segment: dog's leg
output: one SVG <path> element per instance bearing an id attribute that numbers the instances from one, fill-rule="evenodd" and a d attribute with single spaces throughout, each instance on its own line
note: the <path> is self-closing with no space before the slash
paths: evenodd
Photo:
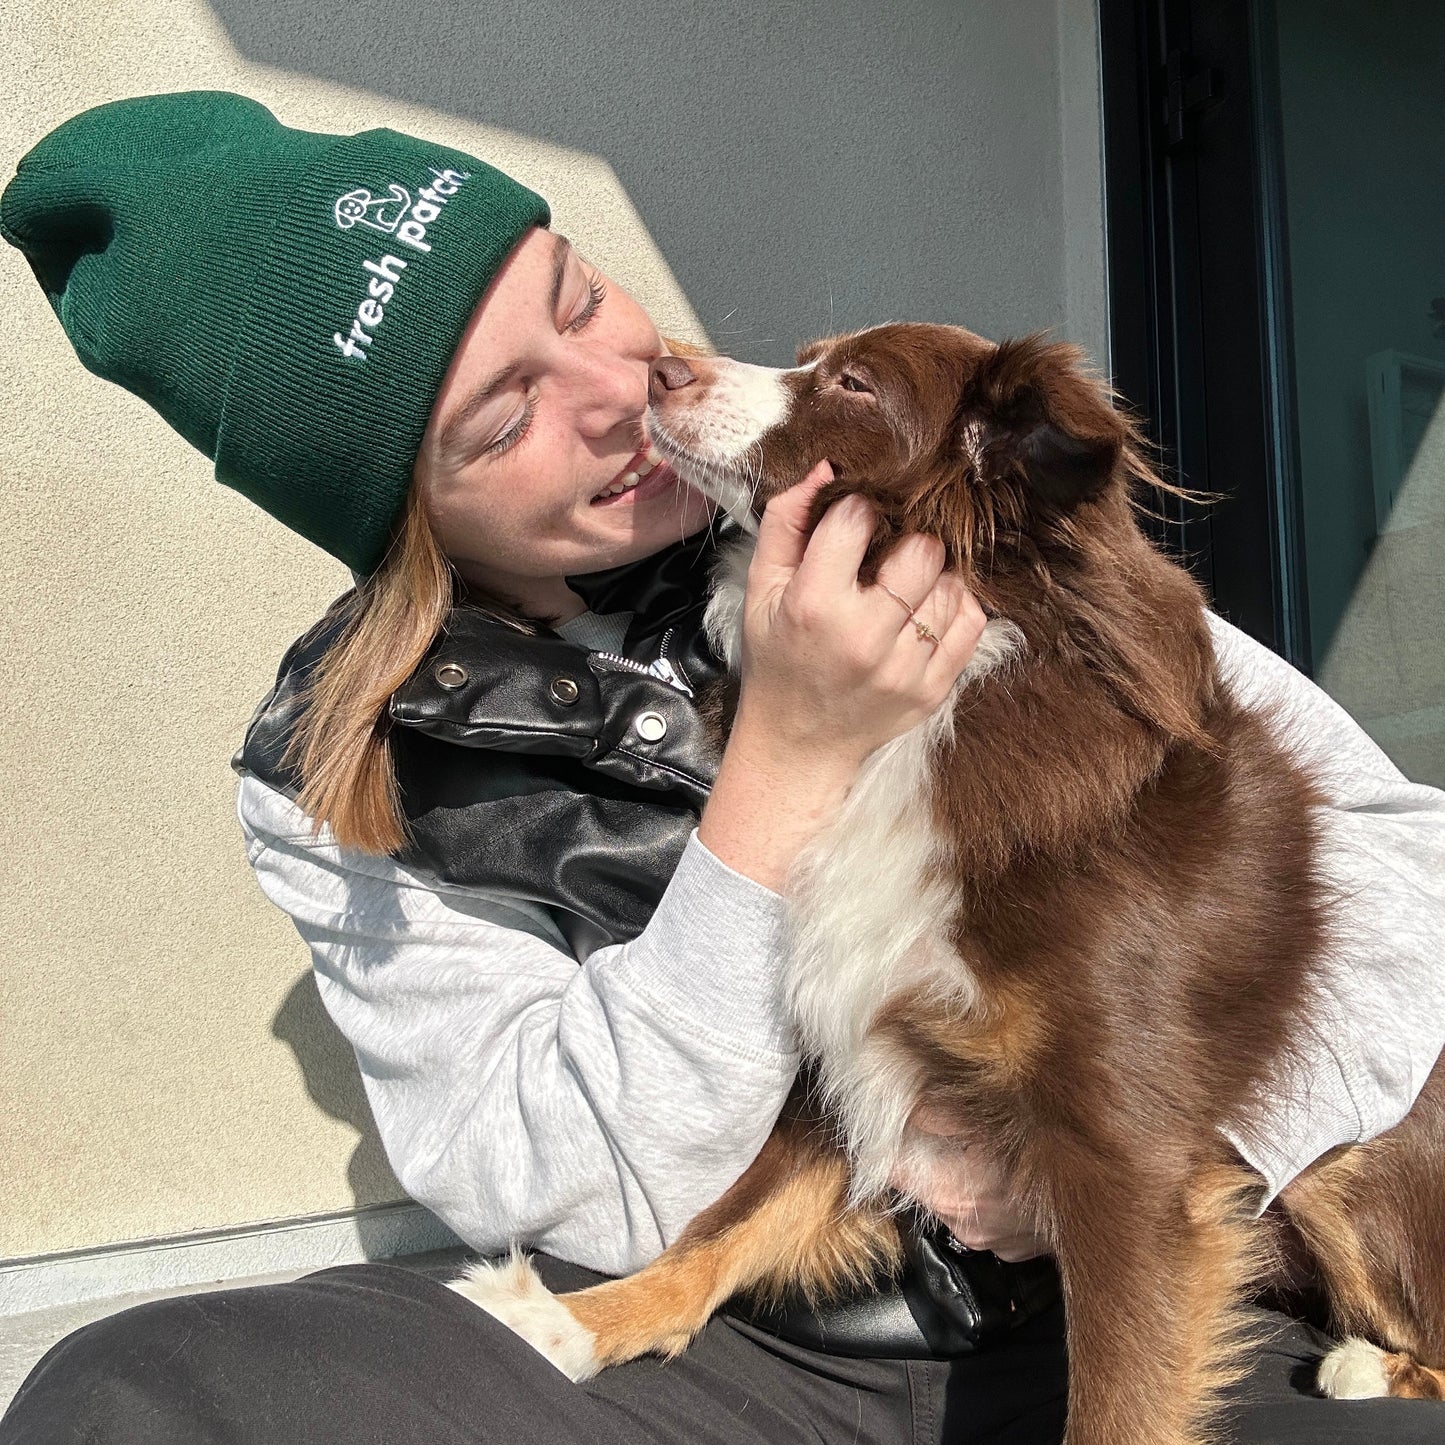
<path id="1" fill-rule="evenodd" d="M 1350 1337 L 1332 1349 L 1320 1363 L 1317 1380 L 1321 1393 L 1332 1399 L 1361 1399 L 1391 1396 L 1405 1398 L 1445 1400 L 1445 1372 L 1424 1366 L 1408 1353 L 1386 1351 L 1362 1338 Z"/>
<path id="2" fill-rule="evenodd" d="M 1252 1271 L 1251 1230 L 1242 1202 L 1254 1179 L 1243 1169 L 1220 1165 L 1158 1202 L 1158 1190 L 1131 1189 L 1119 1170 L 1073 1169 L 1067 1191 L 1056 1196 L 1050 1211 L 1058 1222 L 1056 1252 L 1065 1291 L 1069 1369 L 1069 1400 L 1065 1445 L 1201 1445 L 1212 1438 L 1219 1391 L 1243 1373 L 1241 1358 L 1246 1338 L 1236 1306 Z"/>
<path id="3" fill-rule="evenodd" d="M 1367 1144 L 1334 1152 L 1305 1171 L 1283 1191 L 1280 1202 L 1309 1249 L 1328 1296 L 1334 1325 L 1347 1339 L 1323 1360 L 1318 1378 L 1321 1392 L 1337 1399 L 1391 1395 L 1412 1398 L 1445 1399 L 1445 1205 L 1445 1065 L 1438 1064 L 1408 1117 L 1394 1129 Z"/>
<path id="4" fill-rule="evenodd" d="M 897 1232 L 885 1211 L 851 1208 L 847 1201 L 848 1172 L 844 1156 L 817 1124 L 785 1117 L 751 1166 L 727 1194 L 693 1221 L 677 1242 L 638 1274 L 570 1294 L 553 1297 L 520 1255 L 505 1264 L 477 1266 L 452 1287 L 512 1328 L 574 1380 L 589 1378 L 600 1370 L 652 1352 L 671 1356 L 681 1351 L 725 1300 L 742 1290 L 779 1293 L 796 1286 L 815 1299 L 868 1276 L 876 1266 L 896 1264 L 899 1252 Z"/>

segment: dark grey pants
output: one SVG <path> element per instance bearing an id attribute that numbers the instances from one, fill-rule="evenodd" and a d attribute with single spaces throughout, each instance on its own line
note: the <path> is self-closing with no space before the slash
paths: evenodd
<path id="1" fill-rule="evenodd" d="M 949 1363 L 855 1360 L 817 1354 L 717 1318 L 687 1353 L 671 1363 L 641 1360 L 576 1387 L 490 1317 L 424 1274 L 383 1264 L 334 1268 L 285 1285 L 232 1290 L 146 1304 L 83 1328 L 58 1344 L 33 1371 L 0 1425 L 0 1445 L 501 1445 L 800 1445 L 1057 1445 L 1062 1433 L 1066 1379 L 1061 1310 L 1034 1320 L 988 1352 Z M 1311 1395 L 1313 1363 L 1327 1342 L 1306 1326 L 1277 1317 L 1251 1377 L 1235 1398 L 1230 1438 L 1239 1445 L 1445 1445 L 1445 1405 L 1416 1401 L 1328 1402 Z M 543 1258 L 540 1271 L 553 1287 L 572 1288 L 596 1277 Z"/>

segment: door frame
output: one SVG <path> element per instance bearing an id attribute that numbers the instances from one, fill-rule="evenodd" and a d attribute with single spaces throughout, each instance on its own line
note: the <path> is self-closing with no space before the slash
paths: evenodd
<path id="1" fill-rule="evenodd" d="M 1113 378 L 1121 394 L 1140 413 L 1168 477 L 1210 498 L 1205 502 L 1165 496 L 1151 527 L 1158 540 L 1198 575 L 1217 610 L 1307 672 L 1310 658 L 1298 445 L 1295 425 L 1288 255 L 1272 0 L 1099 0 L 1107 261 Z"/>

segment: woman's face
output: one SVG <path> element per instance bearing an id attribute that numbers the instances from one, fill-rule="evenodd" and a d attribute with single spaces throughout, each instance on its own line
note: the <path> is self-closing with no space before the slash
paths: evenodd
<path id="1" fill-rule="evenodd" d="M 666 349 L 643 309 L 553 233 L 535 228 L 517 245 L 472 316 L 434 405 L 418 460 L 417 475 L 439 542 L 464 579 L 537 615 L 567 618 L 582 609 L 562 578 L 597 571 L 645 557 L 707 525 L 712 506 L 659 462 L 649 473 L 645 421 L 650 366 Z M 618 494 L 603 495 L 643 473 L 642 479 Z"/>

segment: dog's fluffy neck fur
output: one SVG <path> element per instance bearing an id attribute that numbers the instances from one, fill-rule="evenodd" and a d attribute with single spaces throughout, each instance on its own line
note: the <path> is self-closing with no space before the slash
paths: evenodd
<path id="1" fill-rule="evenodd" d="M 1201 594 L 1189 576 L 1163 558 L 1137 528 L 1122 474 L 1116 485 L 1061 524 L 1068 529 L 1056 547 L 1000 536 L 987 556 L 979 538 L 970 557 L 952 556 L 992 621 L 948 705 L 952 719 L 935 744 L 948 750 L 936 771 L 951 784 L 932 798 L 944 831 L 952 834 L 958 870 L 985 891 L 1013 863 L 1032 856 L 1074 857 L 1117 828 L 1173 752 L 1215 749 L 1208 718 L 1214 699 L 1214 665 Z M 740 661 L 743 590 L 752 538 L 728 548 L 718 567 L 706 622 L 714 646 L 735 676 Z M 923 519 L 888 516 L 886 498 L 878 497 L 881 536 L 901 535 Z M 1020 776 L 1032 779 L 1024 791 L 1013 785 Z M 950 819 L 968 819 L 964 828 L 948 828 Z"/>

